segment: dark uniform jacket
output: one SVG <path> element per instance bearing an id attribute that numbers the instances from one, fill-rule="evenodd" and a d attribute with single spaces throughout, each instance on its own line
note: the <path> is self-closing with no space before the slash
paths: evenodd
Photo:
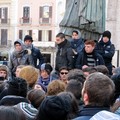
<path id="1" fill-rule="evenodd" d="M 115 52 L 115 48 L 113 44 L 112 44 L 110 40 L 106 43 L 102 42 L 104 41 L 102 39 L 96 46 L 96 51 L 103 57 L 105 64 L 109 71 L 110 75 L 112 74 L 112 57 L 113 57 Z"/>

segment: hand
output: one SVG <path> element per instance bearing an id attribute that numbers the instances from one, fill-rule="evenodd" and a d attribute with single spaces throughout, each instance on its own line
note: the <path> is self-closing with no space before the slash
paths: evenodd
<path id="1" fill-rule="evenodd" d="M 83 68 L 81 69 L 87 68 L 89 66 L 85 65 L 81 67 Z"/>

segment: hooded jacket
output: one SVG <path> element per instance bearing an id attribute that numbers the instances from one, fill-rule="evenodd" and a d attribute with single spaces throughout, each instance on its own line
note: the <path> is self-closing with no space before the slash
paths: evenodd
<path id="1" fill-rule="evenodd" d="M 16 40 L 14 43 L 14 45 L 17 43 L 21 45 L 22 46 L 22 50 L 20 51 L 16 51 L 16 49 L 13 49 L 15 50 L 11 53 L 10 57 L 10 61 L 9 65 L 11 77 L 15 76 L 15 72 L 18 65 L 34 65 L 33 61 L 30 55 L 29 55 L 25 53 L 24 52 L 25 48 L 24 50 L 24 45 L 21 40 Z"/>

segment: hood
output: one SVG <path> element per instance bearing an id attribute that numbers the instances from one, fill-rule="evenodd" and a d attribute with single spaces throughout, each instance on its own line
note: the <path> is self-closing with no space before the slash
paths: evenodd
<path id="1" fill-rule="evenodd" d="M 23 49 L 24 47 L 24 45 L 21 39 L 16 40 L 14 43 L 14 47 L 16 43 L 17 45 L 17 43 L 21 45 Z"/>

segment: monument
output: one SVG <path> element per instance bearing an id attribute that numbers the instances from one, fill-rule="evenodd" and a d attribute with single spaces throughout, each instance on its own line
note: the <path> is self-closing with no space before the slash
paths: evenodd
<path id="1" fill-rule="evenodd" d="M 64 33 L 67 36 L 71 36 L 73 30 L 79 30 L 81 33 L 81 37 L 84 39 L 89 39 L 98 40 L 100 38 L 100 34 L 105 31 L 105 0 L 66 0 L 66 10 L 63 18 L 60 24 L 60 31 Z"/>

